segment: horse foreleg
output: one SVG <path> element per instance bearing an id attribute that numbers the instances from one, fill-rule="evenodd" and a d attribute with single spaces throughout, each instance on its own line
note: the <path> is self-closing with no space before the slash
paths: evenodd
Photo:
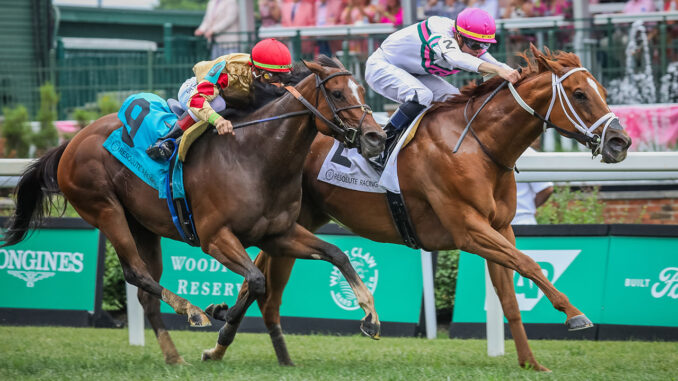
<path id="1" fill-rule="evenodd" d="M 150 323 L 164 357 L 166 363 L 171 364 L 186 364 L 182 357 L 180 356 L 162 319 L 160 311 L 160 300 L 139 287 L 138 292 L 138 298 L 144 310 L 145 315 Z M 160 246 L 160 237 L 152 233 L 133 220 L 128 220 L 140 254 L 142 258 L 147 265 L 153 278 L 157 283 L 160 279 L 162 274 L 162 258 Z"/>
<path id="2" fill-rule="evenodd" d="M 268 254 L 275 257 L 279 256 L 306 259 L 320 259 L 330 262 L 339 269 L 351 287 L 359 304 L 367 315 L 361 320 L 361 329 L 363 333 L 374 339 L 378 339 L 380 335 L 380 323 L 375 309 L 373 296 L 362 281 L 350 262 L 346 254 L 337 247 L 318 238 L 299 224 L 295 224 L 294 228 L 287 234 L 263 242 L 261 246 Z"/>
<path id="3" fill-rule="evenodd" d="M 233 341 L 238 327 L 248 307 L 260 296 L 265 293 L 265 281 L 263 273 L 257 268 L 236 236 L 228 228 L 223 227 L 213 237 L 204 244 L 203 249 L 210 255 L 232 271 L 244 277 L 248 285 L 247 289 L 241 292 L 234 306 L 225 313 L 225 323 L 220 330 L 217 342 L 214 348 L 203 351 L 202 360 L 218 360 L 222 359 L 227 349 Z"/>
<path id="4" fill-rule="evenodd" d="M 533 281 L 545 295 L 556 309 L 566 314 L 567 318 L 565 323 L 569 330 L 577 330 L 592 327 L 591 321 L 583 315 L 581 311 L 572 305 L 564 294 L 556 289 L 553 285 L 544 275 L 539 265 L 532 259 L 517 249 L 513 244 L 481 218 L 468 218 L 466 222 L 466 231 L 462 236 L 467 238 L 458 245 L 461 250 L 479 255 L 486 259 L 516 271 L 525 277 Z"/>
<path id="5" fill-rule="evenodd" d="M 504 314 L 508 320 L 509 326 L 516 348 L 518 357 L 518 361 L 521 367 L 528 367 L 535 370 L 542 371 L 550 371 L 537 362 L 529 346 L 527 336 L 521 318 L 519 307 L 515 293 L 513 281 L 513 270 L 507 268 L 491 261 L 487 261 L 489 273 L 491 280 L 499 298 Z M 515 245 L 515 239 L 512 228 L 510 226 L 500 231 L 508 241 Z"/>
<path id="6" fill-rule="evenodd" d="M 264 322 L 268 330 L 279 364 L 287 366 L 295 366 L 288 352 L 280 321 L 280 306 L 282 303 L 282 295 L 291 273 L 295 260 L 294 258 L 284 257 L 272 257 L 262 251 L 255 260 L 255 264 L 263 271 L 266 278 L 266 294 L 258 299 L 258 304 L 261 311 Z"/>
<path id="7" fill-rule="evenodd" d="M 119 257 L 125 279 L 129 283 L 168 303 L 178 314 L 188 315 L 188 321 L 193 326 L 210 326 L 211 322 L 201 309 L 163 287 L 152 276 L 147 265 L 142 259 L 139 254 L 136 243 L 121 207 L 102 207 L 98 220 L 98 226 L 111 243 Z"/>

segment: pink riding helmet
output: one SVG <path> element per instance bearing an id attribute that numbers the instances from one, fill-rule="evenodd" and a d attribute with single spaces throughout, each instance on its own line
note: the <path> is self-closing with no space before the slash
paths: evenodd
<path id="1" fill-rule="evenodd" d="M 467 8 L 458 14 L 455 23 L 455 29 L 463 36 L 478 41 L 488 43 L 496 43 L 495 35 L 496 29 L 495 21 L 491 15 L 485 11 L 477 8 Z"/>

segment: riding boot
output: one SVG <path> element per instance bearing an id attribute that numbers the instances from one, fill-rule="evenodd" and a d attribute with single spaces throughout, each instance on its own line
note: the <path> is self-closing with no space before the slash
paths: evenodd
<path id="1" fill-rule="evenodd" d="M 384 127 L 384 131 L 386 134 L 386 138 L 384 151 L 378 156 L 369 160 L 370 164 L 380 173 L 383 171 L 384 167 L 401 135 L 406 129 L 425 107 L 417 102 L 417 97 L 415 96 L 414 100 L 408 101 L 404 103 L 394 112 L 389 121 Z"/>
<path id="2" fill-rule="evenodd" d="M 169 160 L 174 151 L 176 145 L 178 145 L 178 140 L 186 129 L 195 123 L 191 116 L 186 111 L 175 123 L 170 129 L 167 134 L 157 139 L 158 140 L 145 151 L 151 159 L 158 161 L 165 161 Z"/>

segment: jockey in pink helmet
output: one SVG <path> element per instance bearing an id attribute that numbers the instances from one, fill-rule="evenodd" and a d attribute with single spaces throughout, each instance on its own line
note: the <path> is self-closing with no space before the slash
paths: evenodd
<path id="1" fill-rule="evenodd" d="M 366 83 L 376 92 L 392 100 L 401 104 L 384 128 L 387 134 L 387 148 L 384 155 L 376 160 L 377 168 L 385 162 L 388 151 L 399 131 L 409 124 L 421 111 L 436 101 L 442 101 L 452 95 L 459 94 L 459 90 L 454 86 L 442 78 L 456 73 L 462 70 L 471 72 L 495 74 L 508 81 L 514 83 L 520 78 L 520 74 L 505 64 L 498 61 L 487 51 L 491 44 L 496 42 L 495 36 L 496 28 L 494 19 L 486 11 L 475 8 L 467 8 L 458 15 L 456 20 L 444 17 L 434 16 L 391 34 L 367 60 L 365 72 Z"/>

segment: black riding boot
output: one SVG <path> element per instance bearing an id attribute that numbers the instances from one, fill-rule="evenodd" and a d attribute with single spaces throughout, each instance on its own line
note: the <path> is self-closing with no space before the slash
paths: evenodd
<path id="1" fill-rule="evenodd" d="M 179 139 L 183 133 L 183 131 L 195 123 L 191 116 L 186 112 L 178 119 L 165 136 L 161 137 L 151 146 L 145 151 L 151 159 L 158 161 L 165 161 L 169 160 L 174 150 L 174 146 L 178 144 Z M 173 141 L 169 139 L 175 139 Z"/>
<path id="2" fill-rule="evenodd" d="M 405 102 L 394 112 L 389 121 L 384 127 L 384 131 L 386 134 L 385 148 L 382 154 L 369 160 L 371 164 L 380 174 L 383 170 L 385 165 L 402 133 L 419 114 L 425 107 L 417 102 L 416 95 L 414 100 Z"/>
<path id="3" fill-rule="evenodd" d="M 147 148 L 146 152 L 151 159 L 158 161 L 168 161 L 174 151 L 175 144 L 177 144 L 176 139 L 180 137 L 183 133 L 179 123 L 175 123 L 166 135 L 159 138 L 154 144 Z"/>

